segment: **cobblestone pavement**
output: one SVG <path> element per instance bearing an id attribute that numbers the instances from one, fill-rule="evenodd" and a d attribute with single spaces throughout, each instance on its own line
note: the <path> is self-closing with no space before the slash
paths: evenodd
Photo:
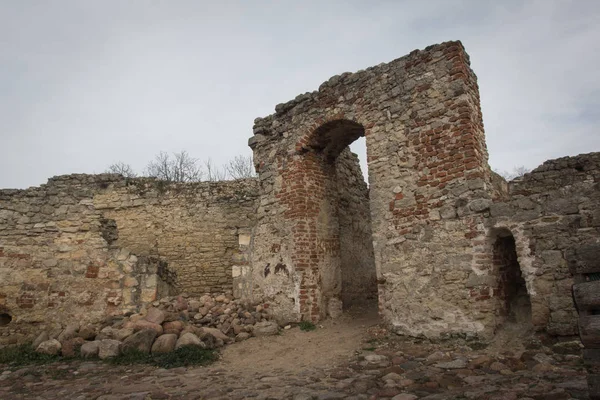
<path id="1" fill-rule="evenodd" d="M 292 399 L 297 400 L 320 399 L 389 399 L 400 400 L 423 399 L 473 399 L 496 400 L 534 399 L 539 400 L 588 399 L 586 378 L 582 363 L 578 341 L 553 344 L 530 340 L 523 350 L 516 353 L 502 349 L 493 352 L 490 348 L 479 350 L 457 342 L 436 344 L 399 338 L 376 326 L 362 330 L 367 332 L 357 342 L 356 351 L 344 358 L 336 358 L 334 365 L 315 359 L 314 365 L 304 362 L 296 364 L 294 354 L 277 354 L 287 362 L 274 364 L 276 368 L 270 368 L 263 362 L 238 366 L 224 360 L 207 367 L 181 368 L 166 370 L 148 366 L 116 367 L 99 362 L 79 361 L 18 369 L 13 371 L 0 367 L 0 399 L 141 399 Z M 334 335 L 336 331 L 326 326 L 319 333 L 304 332 L 305 337 L 316 339 L 321 335 Z M 294 328 L 280 335 L 281 341 L 294 340 Z M 320 357 L 329 357 L 327 350 Z"/>

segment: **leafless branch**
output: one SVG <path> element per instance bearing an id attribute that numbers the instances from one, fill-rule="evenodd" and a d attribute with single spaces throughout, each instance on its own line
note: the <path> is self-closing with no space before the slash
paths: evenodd
<path id="1" fill-rule="evenodd" d="M 119 161 L 119 162 L 114 163 L 109 166 L 106 171 L 108 173 L 120 174 L 125 177 L 128 178 L 133 178 L 137 176 L 130 164 L 127 164 L 123 162 Z"/>
<path id="2" fill-rule="evenodd" d="M 252 156 L 237 155 L 234 159 L 229 161 L 225 168 L 230 177 L 235 180 L 236 179 L 250 178 L 255 176 L 255 168 L 254 168 Z"/>

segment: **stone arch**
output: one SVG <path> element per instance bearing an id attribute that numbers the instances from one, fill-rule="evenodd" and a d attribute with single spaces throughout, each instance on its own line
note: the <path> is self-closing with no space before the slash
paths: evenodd
<path id="1" fill-rule="evenodd" d="M 376 300 L 377 288 L 369 209 L 368 187 L 364 181 L 357 156 L 352 154 L 348 147 L 353 141 L 366 134 L 363 125 L 352 120 L 335 118 L 322 123 L 304 135 L 296 151 L 297 155 L 292 162 L 296 165 L 290 169 L 301 175 L 302 186 L 307 190 L 294 191 L 289 201 L 294 217 L 296 243 L 315 243 L 317 246 L 296 246 L 296 260 L 301 260 L 300 295 L 300 312 L 304 317 L 315 321 L 326 316 L 337 316 L 343 307 L 348 307 L 364 300 Z"/>
<path id="2" fill-rule="evenodd" d="M 499 300 L 499 317 L 498 326 L 507 321 L 516 323 L 525 327 L 531 326 L 532 322 L 532 305 L 530 293 L 528 289 L 523 270 L 520 264 L 520 258 L 518 254 L 515 238 L 511 230 L 505 227 L 490 229 L 490 236 L 492 247 L 492 267 L 497 280 L 494 294 Z"/>
<path id="3" fill-rule="evenodd" d="M 478 245 L 485 234 L 482 207 L 491 198 L 490 179 L 476 77 L 470 68 L 468 56 L 459 42 L 447 42 L 365 70 L 333 76 L 313 92 L 303 94 L 288 102 L 277 105 L 274 114 L 254 120 L 253 137 L 249 140 L 259 172 L 261 195 L 250 258 L 253 301 L 261 300 L 280 321 L 308 319 L 315 320 L 331 315 L 341 295 L 338 275 L 324 276 L 322 272 L 340 263 L 339 231 L 332 228 L 339 225 L 334 209 L 339 206 L 334 193 L 336 163 L 351 161 L 350 152 L 342 149 L 358 135 L 365 135 L 369 173 L 369 204 L 380 314 L 397 333 L 435 337 L 445 332 L 481 331 L 495 318 L 488 312 L 494 299 L 481 295 L 482 306 L 472 309 L 471 300 L 458 295 L 458 288 L 469 283 L 465 271 L 488 261 L 473 258 L 469 248 Z M 285 264 L 289 275 L 263 274 L 265 266 Z"/>
<path id="4" fill-rule="evenodd" d="M 334 161 L 342 151 L 353 142 L 360 137 L 365 136 L 365 128 L 361 123 L 348 119 L 338 115 L 339 118 L 332 118 L 323 123 L 314 125 L 309 133 L 302 138 L 298 145 L 297 150 L 300 154 L 309 151 L 313 151 L 322 152 L 329 161 Z"/>

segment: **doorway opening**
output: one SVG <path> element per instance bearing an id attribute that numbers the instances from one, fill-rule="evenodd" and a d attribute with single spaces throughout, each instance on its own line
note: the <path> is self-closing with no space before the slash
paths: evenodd
<path id="1" fill-rule="evenodd" d="M 311 194 L 316 200 L 319 211 L 315 221 L 319 253 L 317 257 L 321 288 L 321 303 L 327 311 L 325 315 L 333 316 L 343 309 L 370 307 L 376 309 L 377 303 L 377 284 L 371 226 L 371 218 L 369 200 L 369 191 L 358 155 L 350 150 L 350 144 L 365 136 L 363 125 L 347 120 L 336 120 L 324 124 L 314 131 L 304 151 L 303 158 L 308 169 L 317 170 L 307 175 L 305 185 L 316 189 Z"/>
<path id="2" fill-rule="evenodd" d="M 493 260 L 495 268 L 498 272 L 498 296 L 501 300 L 500 314 L 506 322 L 510 322 L 525 326 L 530 326 L 532 322 L 531 301 L 517 256 L 515 239 L 511 232 L 507 229 L 497 230 L 496 239 L 493 246 Z"/>

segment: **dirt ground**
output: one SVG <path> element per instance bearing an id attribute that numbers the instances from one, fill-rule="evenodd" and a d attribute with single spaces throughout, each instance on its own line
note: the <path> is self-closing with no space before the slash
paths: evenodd
<path id="1" fill-rule="evenodd" d="M 379 321 L 376 310 L 371 307 L 349 310 L 341 318 L 334 320 L 327 320 L 317 325 L 317 329 L 313 331 L 303 331 L 297 328 L 282 331 L 280 335 L 259 338 L 255 338 L 227 346 L 222 354 L 221 367 L 231 370 L 244 371 L 251 370 L 262 373 L 270 373 L 274 371 L 296 371 L 303 368 L 324 367 L 332 367 L 353 357 L 360 348 L 367 335 L 367 329 L 376 325 Z"/>

